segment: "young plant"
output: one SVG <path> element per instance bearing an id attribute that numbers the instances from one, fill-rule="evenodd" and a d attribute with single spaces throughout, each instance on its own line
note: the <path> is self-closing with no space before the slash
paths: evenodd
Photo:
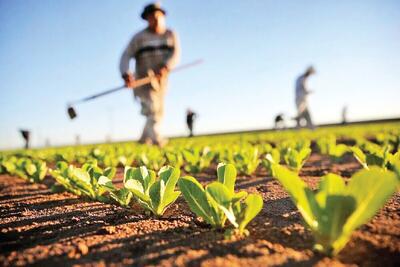
<path id="1" fill-rule="evenodd" d="M 129 167 L 125 168 L 124 183 L 124 187 L 133 193 L 133 194 L 144 209 L 151 211 L 155 216 L 162 216 L 169 205 L 175 202 L 181 193 L 175 190 L 176 184 L 180 175 L 180 169 L 169 166 L 162 167 L 158 174 L 159 178 L 157 179 L 154 171 L 148 171 L 146 167 L 143 166 L 138 168 L 133 168 Z"/>
<path id="2" fill-rule="evenodd" d="M 234 166 L 230 164 L 219 164 L 217 171 L 217 181 L 211 183 L 204 188 L 195 178 L 188 176 L 181 178 L 178 183 L 180 189 L 191 210 L 214 228 L 223 228 L 227 218 L 236 229 L 228 232 L 229 234 L 236 233 L 240 235 L 247 235 L 248 231 L 245 229 L 247 225 L 261 210 L 263 205 L 263 201 L 260 195 L 254 194 L 248 194 L 244 190 L 235 194 L 234 189 L 237 173 Z"/>
<path id="3" fill-rule="evenodd" d="M 240 152 L 235 153 L 233 157 L 234 162 L 233 162 L 238 169 L 240 173 L 247 175 L 250 175 L 254 173 L 260 163 L 258 148 L 250 146 L 246 146 L 242 148 Z"/>
<path id="4" fill-rule="evenodd" d="M 335 255 L 344 247 L 349 240 L 353 231 L 373 217 L 375 213 L 379 210 L 396 190 L 399 183 L 398 179 L 395 173 L 374 167 L 369 170 L 363 170 L 353 175 L 347 186 L 342 178 L 339 175 L 329 174 L 323 177 L 319 185 L 318 191 L 314 193 L 296 174 L 275 163 L 272 168 L 274 169 L 275 176 L 280 182 L 289 194 L 302 215 L 305 222 L 313 233 L 315 240 L 315 249 L 329 255 Z"/>
<path id="5" fill-rule="evenodd" d="M 47 167 L 45 162 L 37 159 L 23 158 L 19 158 L 15 164 L 15 168 L 10 166 L 11 169 L 13 169 L 13 174 L 17 175 L 22 178 L 33 183 L 42 181 L 44 178 L 47 172 Z"/>
<path id="6" fill-rule="evenodd" d="M 393 170 L 393 166 L 396 161 L 400 160 L 400 153 L 399 151 L 392 155 L 388 146 L 381 148 L 377 148 L 373 145 L 374 149 L 366 153 L 365 153 L 358 147 L 354 146 L 350 148 L 354 156 L 365 169 L 369 169 L 370 166 L 377 166 L 381 168 L 386 169 Z"/>
<path id="7" fill-rule="evenodd" d="M 184 166 L 185 171 L 189 172 L 190 173 L 198 173 L 208 167 L 215 156 L 215 153 L 211 151 L 209 147 L 205 147 L 201 150 L 200 147 L 195 147 L 191 149 L 186 149 L 182 150 L 182 154 L 185 161 L 185 168 Z"/>
<path id="8" fill-rule="evenodd" d="M 133 196 L 132 192 L 131 192 L 126 188 L 122 188 L 118 189 L 113 185 L 112 180 L 112 179 L 106 176 L 101 176 L 98 180 L 98 186 L 103 190 L 108 192 L 110 198 L 117 202 L 119 204 L 124 207 L 129 207 Z"/>
<path id="9" fill-rule="evenodd" d="M 138 155 L 139 156 L 137 160 L 140 165 L 141 166 L 145 166 L 150 169 L 155 170 L 157 171 L 161 169 L 164 164 L 165 164 L 166 160 L 164 156 L 158 147 L 150 147 Z"/>
<path id="10" fill-rule="evenodd" d="M 278 149 L 272 149 L 271 151 L 264 156 L 261 162 L 262 166 L 270 173 L 273 175 L 272 170 L 272 164 L 275 163 L 280 163 L 280 159 L 281 157 L 280 153 Z"/>
<path id="11" fill-rule="evenodd" d="M 170 151 L 166 151 L 165 154 L 165 158 L 166 156 L 169 165 L 174 167 L 180 169 L 183 164 L 184 164 L 184 160 L 181 152 L 179 151 L 174 152 Z"/>
<path id="12" fill-rule="evenodd" d="M 305 147 L 300 150 L 299 151 L 295 149 L 289 148 L 287 150 L 283 157 L 284 157 L 285 162 L 288 166 L 291 169 L 297 172 L 299 172 L 302 167 L 311 154 L 311 150 L 309 147 Z"/>
<path id="13" fill-rule="evenodd" d="M 85 164 L 80 168 L 75 167 L 71 165 L 70 166 L 65 162 L 59 162 L 56 164 L 57 168 L 56 170 L 52 170 L 51 173 L 58 183 L 64 187 L 67 190 L 77 195 L 83 195 L 96 200 L 107 202 L 107 198 L 103 196 L 107 191 L 103 184 L 104 183 L 99 183 L 100 178 L 104 176 L 110 179 L 114 177 L 115 173 L 115 169 L 110 167 L 103 170 L 97 166 L 97 162 L 93 161 Z"/>

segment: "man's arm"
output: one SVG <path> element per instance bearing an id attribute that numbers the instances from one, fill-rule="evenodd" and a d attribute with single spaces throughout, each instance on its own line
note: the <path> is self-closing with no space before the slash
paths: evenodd
<path id="1" fill-rule="evenodd" d="M 171 70 L 176 66 L 179 61 L 180 57 L 180 44 L 179 39 L 176 33 L 174 32 L 172 32 L 173 40 L 173 48 L 172 52 L 167 59 L 165 65 L 166 69 L 170 71 Z"/>
<path id="2" fill-rule="evenodd" d="M 120 62 L 120 67 L 119 67 L 121 75 L 125 82 L 126 87 L 133 87 L 134 78 L 133 73 L 129 70 L 130 64 L 130 60 L 135 57 L 134 56 L 136 52 L 136 45 L 135 38 L 133 38 L 128 45 L 124 51 L 121 57 Z"/>

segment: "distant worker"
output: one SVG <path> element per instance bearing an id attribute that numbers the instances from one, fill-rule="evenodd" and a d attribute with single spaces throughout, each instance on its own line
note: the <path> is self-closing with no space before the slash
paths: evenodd
<path id="1" fill-rule="evenodd" d="M 193 133 L 193 128 L 194 120 L 196 119 L 197 115 L 197 114 L 190 109 L 187 109 L 186 120 L 189 131 L 189 137 L 193 137 L 194 136 Z"/>
<path id="2" fill-rule="evenodd" d="M 134 91 L 135 98 L 140 100 L 141 106 L 141 114 L 146 117 L 146 121 L 142 135 L 139 140 L 140 143 L 162 146 L 168 141 L 160 136 L 160 125 L 164 115 L 164 99 L 166 92 L 169 72 L 178 62 L 180 50 L 177 35 L 174 31 L 166 28 L 165 19 L 166 11 L 161 8 L 159 4 L 154 3 L 146 6 L 141 15 L 142 19 L 147 20 L 148 26 L 133 37 L 123 53 L 120 62 L 120 72 L 127 88 L 135 86 L 135 79 L 139 79 L 148 76 L 149 71 L 153 71 L 158 77 L 158 84 L 151 83 L 137 88 Z M 130 71 L 129 64 L 131 59 L 135 59 L 135 75 Z"/>
<path id="3" fill-rule="evenodd" d="M 21 129 L 20 132 L 25 142 L 25 146 L 24 144 L 25 149 L 29 149 L 30 145 L 30 132 L 29 130 L 25 130 Z"/>
<path id="4" fill-rule="evenodd" d="M 309 67 L 308 67 L 304 74 L 301 75 L 296 81 L 295 87 L 295 91 L 296 99 L 295 99 L 297 110 L 297 117 L 295 118 L 297 123 L 297 127 L 301 127 L 301 123 L 304 119 L 306 122 L 306 127 L 313 129 L 314 127 L 308 108 L 307 100 L 307 96 L 313 92 L 307 89 L 306 82 L 310 75 L 315 74 L 315 69 L 311 66 Z"/>
<path id="5" fill-rule="evenodd" d="M 284 129 L 286 127 L 285 124 L 284 114 L 282 113 L 281 113 L 277 115 L 276 116 L 274 120 L 275 129 Z"/>
<path id="6" fill-rule="evenodd" d="M 348 110 L 347 106 L 344 106 L 342 110 L 342 124 L 347 124 L 347 110 Z"/>

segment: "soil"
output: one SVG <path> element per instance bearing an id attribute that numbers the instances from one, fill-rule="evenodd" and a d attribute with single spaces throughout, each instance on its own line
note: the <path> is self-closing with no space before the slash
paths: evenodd
<path id="1" fill-rule="evenodd" d="M 5 266 L 31 265 L 36 266 L 70 266 L 74 265 L 91 266 L 247 266 L 400 266 L 400 193 L 395 194 L 379 213 L 367 224 L 355 231 L 350 241 L 337 257 L 329 258 L 313 251 L 313 238 L 308 229 L 303 226 L 300 215 L 279 183 L 260 170 L 254 177 L 238 177 L 236 189 L 263 194 L 264 208 L 248 227 L 250 233 L 249 237 L 225 241 L 223 232 L 213 230 L 193 215 L 182 198 L 170 207 L 162 218 L 155 218 L 146 214 L 137 207 L 125 209 L 116 205 L 100 203 L 81 198 L 69 193 L 52 193 L 49 189 L 52 180 L 48 177 L 43 184 L 32 184 L 18 178 L 5 175 L 0 176 L 0 265 Z M 330 171 L 346 177 L 350 176 L 361 167 L 352 157 L 345 158 L 344 163 L 334 163 L 328 158 L 313 154 L 303 168 L 300 174 L 308 184 L 315 188 L 321 176 Z M 205 184 L 215 179 L 215 175 L 210 175 L 210 170 L 196 176 Z"/>

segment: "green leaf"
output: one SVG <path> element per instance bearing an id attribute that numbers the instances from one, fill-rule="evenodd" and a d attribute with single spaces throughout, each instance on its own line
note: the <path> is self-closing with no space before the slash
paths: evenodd
<path id="1" fill-rule="evenodd" d="M 206 195 L 208 200 L 211 205 L 212 209 L 212 213 L 217 227 L 223 227 L 227 216 L 230 221 L 233 225 L 237 226 L 236 220 L 233 213 L 231 209 L 231 202 L 233 193 L 229 191 L 227 187 L 223 184 L 219 182 L 211 182 L 206 188 Z"/>
<path id="2" fill-rule="evenodd" d="M 280 182 L 285 189 L 290 195 L 294 203 L 297 207 L 302 215 L 305 221 L 311 229 L 316 229 L 318 226 L 317 218 L 318 216 L 318 205 L 316 201 L 315 197 L 313 193 L 301 179 L 296 174 L 281 166 L 275 163 L 272 167 L 275 176 Z"/>
<path id="3" fill-rule="evenodd" d="M 149 196 L 147 195 L 146 194 L 144 190 L 143 185 L 139 180 L 133 179 L 129 179 L 125 182 L 124 186 L 129 190 L 137 197 L 143 201 L 146 202 L 150 202 L 151 201 Z"/>
<path id="4" fill-rule="evenodd" d="M 347 188 L 347 194 L 355 198 L 356 204 L 356 208 L 354 212 L 350 217 L 344 227 L 344 231 L 347 232 L 352 231 L 373 217 L 376 212 L 380 209 L 396 190 L 399 183 L 395 173 L 389 171 L 385 171 L 372 166 L 370 170 L 363 170 L 352 176 Z"/>
<path id="5" fill-rule="evenodd" d="M 210 217 L 211 211 L 211 207 L 208 201 L 206 196 L 205 191 L 199 182 L 195 178 L 188 176 L 186 176 L 179 179 L 178 185 L 182 193 L 190 208 L 197 216 L 201 217 L 208 223 L 214 226 L 216 224 L 211 216 Z"/>
<path id="6" fill-rule="evenodd" d="M 232 164 L 228 164 L 220 163 L 217 168 L 217 181 L 225 185 L 229 191 L 230 192 L 234 192 L 234 188 L 237 174 L 236 169 Z"/>
<path id="7" fill-rule="evenodd" d="M 239 218 L 240 218 L 239 223 L 239 233 L 242 234 L 246 227 L 249 222 L 253 219 L 254 219 L 257 214 L 262 210 L 263 204 L 263 200 L 261 196 L 257 194 L 249 194 L 245 200 L 244 199 L 244 204 L 242 210 L 243 210 L 242 214 L 239 215 L 241 216 L 235 216 Z"/>
<path id="8" fill-rule="evenodd" d="M 359 148 L 355 146 L 351 147 L 350 148 L 350 149 L 353 153 L 354 156 L 359 162 L 363 167 L 363 168 L 368 169 L 367 161 L 366 156 L 363 151 Z"/>

